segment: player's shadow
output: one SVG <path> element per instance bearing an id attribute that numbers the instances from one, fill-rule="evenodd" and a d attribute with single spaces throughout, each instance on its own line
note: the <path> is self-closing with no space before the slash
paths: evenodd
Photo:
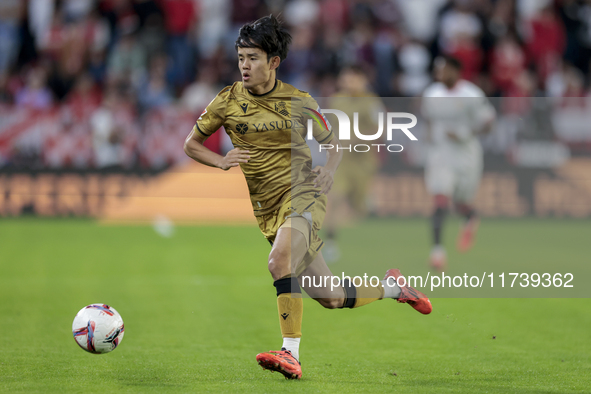
<path id="1" fill-rule="evenodd" d="M 144 375 L 124 376 L 119 377 L 120 384 L 127 386 L 143 387 L 164 388 L 171 388 L 177 389 L 186 388 L 187 385 L 178 383 L 167 377 L 161 377 L 153 373 L 148 372 Z"/>

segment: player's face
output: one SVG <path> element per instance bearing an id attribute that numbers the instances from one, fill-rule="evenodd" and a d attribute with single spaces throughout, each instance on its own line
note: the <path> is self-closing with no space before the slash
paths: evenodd
<path id="1" fill-rule="evenodd" d="M 270 80 L 273 69 L 273 58 L 269 62 L 265 52 L 258 48 L 238 48 L 239 68 L 242 76 L 243 86 L 247 89 L 251 89 L 263 84 L 266 84 Z"/>
<path id="2" fill-rule="evenodd" d="M 441 58 L 436 60 L 435 65 L 435 79 L 438 81 L 443 83 L 448 86 L 454 86 L 457 81 L 459 77 L 458 71 L 452 66 L 448 64 L 445 60 Z"/>
<path id="3" fill-rule="evenodd" d="M 364 75 L 347 70 L 341 74 L 339 80 L 339 84 L 341 89 L 351 93 L 359 93 L 364 91 L 367 87 L 367 81 Z"/>

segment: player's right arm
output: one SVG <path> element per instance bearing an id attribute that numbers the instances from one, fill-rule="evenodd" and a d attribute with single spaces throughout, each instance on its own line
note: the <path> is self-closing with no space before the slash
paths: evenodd
<path id="1" fill-rule="evenodd" d="M 184 148 L 185 153 L 194 160 L 207 166 L 219 168 L 225 170 L 238 166 L 242 163 L 247 163 L 249 158 L 249 152 L 245 150 L 241 150 L 237 148 L 230 151 L 223 157 L 204 146 L 204 142 L 224 124 L 227 99 L 230 89 L 229 87 L 222 90 L 208 106 L 199 118 L 188 137 L 185 141 Z"/>
<path id="2" fill-rule="evenodd" d="M 203 145 L 208 137 L 201 135 L 195 127 L 194 128 L 185 141 L 184 148 L 185 153 L 194 160 L 207 166 L 219 168 L 226 171 L 233 167 L 237 167 L 242 163 L 247 163 L 249 158 L 249 151 L 243 150 L 236 148 L 230 151 L 224 156 L 222 156 L 212 151 Z"/>
<path id="3" fill-rule="evenodd" d="M 432 119 L 430 107 L 433 103 L 432 93 L 431 92 L 433 88 L 429 86 L 425 91 L 423 96 L 421 100 L 420 110 L 423 117 L 425 121 L 426 129 L 426 142 L 431 143 L 433 140 L 433 136 Z"/>

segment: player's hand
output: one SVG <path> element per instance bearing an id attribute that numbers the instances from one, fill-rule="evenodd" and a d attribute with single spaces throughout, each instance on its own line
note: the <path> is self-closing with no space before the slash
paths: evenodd
<path id="1" fill-rule="evenodd" d="M 236 167 L 240 165 L 240 163 L 247 163 L 250 158 L 249 151 L 238 149 L 240 148 L 235 148 L 227 153 L 225 157 L 222 160 L 220 167 L 222 170 L 226 171 L 233 167 Z"/>
<path id="2" fill-rule="evenodd" d="M 318 166 L 312 170 L 312 174 L 313 173 L 317 174 L 314 185 L 316 187 L 320 187 L 321 189 L 320 194 L 328 194 L 333 186 L 334 180 L 334 171 L 331 171 L 324 167 Z"/>
<path id="3" fill-rule="evenodd" d="M 452 141 L 457 143 L 461 142 L 461 140 L 458 135 L 454 132 L 448 131 L 446 134 L 448 138 Z"/>

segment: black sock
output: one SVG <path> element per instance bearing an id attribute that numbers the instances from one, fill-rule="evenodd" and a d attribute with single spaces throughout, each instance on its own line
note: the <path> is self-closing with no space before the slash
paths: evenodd
<path id="1" fill-rule="evenodd" d="M 441 243 L 443 224 L 448 210 L 444 208 L 438 207 L 433 214 L 432 218 L 432 222 L 433 238 L 434 245 L 440 245 Z"/>
<path id="2" fill-rule="evenodd" d="M 468 221 L 475 217 L 476 213 L 475 209 L 468 205 L 463 204 L 458 207 L 458 211 L 461 216 L 467 221 Z"/>
<path id="3" fill-rule="evenodd" d="M 474 209 L 470 208 L 469 208 L 463 215 L 466 220 L 467 222 L 476 216 L 476 212 Z"/>

